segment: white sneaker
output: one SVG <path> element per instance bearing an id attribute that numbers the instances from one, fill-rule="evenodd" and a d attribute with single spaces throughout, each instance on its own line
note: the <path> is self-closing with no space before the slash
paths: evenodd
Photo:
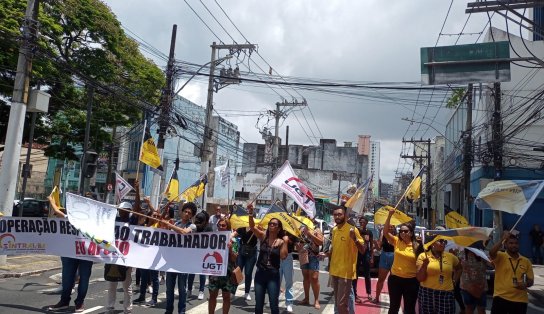
<path id="1" fill-rule="evenodd" d="M 147 291 L 147 292 L 151 294 L 152 292 L 153 294 L 152 286 L 148 286 Z"/>
<path id="2" fill-rule="evenodd" d="M 204 298 L 204 292 L 200 291 L 198 295 L 198 300 L 203 300 Z"/>
<path id="3" fill-rule="evenodd" d="M 287 305 L 287 312 L 292 313 L 293 312 L 293 308 L 292 305 Z"/>
<path id="4" fill-rule="evenodd" d="M 251 301 L 252 299 L 249 293 L 248 292 L 245 296 L 245 300 L 247 301 Z"/>

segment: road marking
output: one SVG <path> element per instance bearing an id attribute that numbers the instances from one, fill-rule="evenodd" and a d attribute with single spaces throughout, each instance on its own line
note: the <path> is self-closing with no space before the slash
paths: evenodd
<path id="1" fill-rule="evenodd" d="M 82 312 L 80 313 L 91 313 L 104 307 L 102 306 L 96 306 L 85 310 Z"/>
<path id="2" fill-rule="evenodd" d="M 293 284 L 293 301 L 298 299 L 298 297 L 304 293 L 304 291 L 303 282 L 297 281 L 296 280 Z M 280 298 L 279 307 L 282 308 L 286 308 L 285 293 L 281 294 L 280 292 Z"/>
<path id="3" fill-rule="evenodd" d="M 327 304 L 323 310 L 322 314 L 333 314 L 334 312 L 334 301 L 335 300 L 331 299 L 331 302 Z"/>

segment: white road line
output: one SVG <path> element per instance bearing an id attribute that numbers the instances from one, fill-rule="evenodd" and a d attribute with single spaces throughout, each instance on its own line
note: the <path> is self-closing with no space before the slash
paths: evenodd
<path id="1" fill-rule="evenodd" d="M 102 306 L 96 306 L 85 310 L 82 312 L 80 313 L 91 313 L 95 311 L 99 310 L 104 307 Z"/>
<path id="2" fill-rule="evenodd" d="M 325 307 L 322 312 L 322 314 L 333 314 L 334 312 L 334 300 L 330 300 L 333 302 L 328 303 Z"/>

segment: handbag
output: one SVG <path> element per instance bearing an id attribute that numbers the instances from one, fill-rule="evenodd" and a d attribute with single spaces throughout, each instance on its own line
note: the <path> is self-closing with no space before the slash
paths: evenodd
<path id="1" fill-rule="evenodd" d="M 242 243 L 240 253 L 244 258 L 250 257 L 254 255 L 257 249 L 256 246 L 247 245 Z"/>
<path id="2" fill-rule="evenodd" d="M 121 282 L 125 281 L 127 273 L 128 268 L 129 267 L 120 265 L 112 264 L 105 264 L 104 271 L 104 278 L 106 281 L 115 282 Z"/>
<path id="3" fill-rule="evenodd" d="M 231 281 L 237 285 L 238 285 L 242 282 L 244 277 L 240 267 L 238 266 L 232 270 L 231 275 Z"/>

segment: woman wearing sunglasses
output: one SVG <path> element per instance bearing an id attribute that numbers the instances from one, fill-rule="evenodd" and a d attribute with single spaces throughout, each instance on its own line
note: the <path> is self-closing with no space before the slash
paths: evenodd
<path id="1" fill-rule="evenodd" d="M 264 302 L 266 293 L 268 292 L 271 314 L 279 314 L 280 271 L 280 261 L 288 256 L 288 239 L 283 230 L 281 222 L 277 219 L 273 218 L 269 221 L 267 229 L 263 230 L 257 227 L 253 218 L 253 205 L 248 205 L 249 223 L 250 228 L 260 241 L 260 251 L 257 260 L 257 269 L 254 280 L 255 290 L 255 314 L 263 314 Z"/>
<path id="2" fill-rule="evenodd" d="M 418 272 L 417 277 L 421 285 L 418 294 L 419 313 L 424 314 L 455 314 L 454 282 L 459 279 L 461 272 L 461 265 L 458 258 L 453 254 L 444 251 L 447 241 L 443 239 L 439 239 L 432 243 L 429 249 L 425 252 L 420 254 L 417 261 Z"/>
<path id="3" fill-rule="evenodd" d="M 423 250 L 421 244 L 416 240 L 412 224 L 406 223 L 400 225 L 398 238 L 389 232 L 385 232 L 384 235 L 387 240 L 394 248 L 394 259 L 391 268 L 391 273 L 388 279 L 388 288 L 390 299 L 390 303 L 389 314 L 397 314 L 401 305 L 401 300 L 404 300 L 404 307 L 403 312 L 407 314 L 416 314 L 415 309 L 419 287 L 419 283 L 416 277 L 417 272 L 416 263 L 416 258 Z M 390 230 L 390 220 L 396 209 L 391 207 L 388 217 L 384 225 L 384 231 Z"/>
<path id="4" fill-rule="evenodd" d="M 223 314 L 229 313 L 231 302 L 231 296 L 235 294 L 238 285 L 231 280 L 232 272 L 236 266 L 237 252 L 233 252 L 232 240 L 228 242 L 229 253 L 226 276 L 209 276 L 209 300 L 208 307 L 209 313 L 213 314 L 215 312 L 219 290 L 222 292 L 223 304 L 222 310 Z M 217 221 L 217 231 L 231 231 L 229 220 L 221 216 Z"/>

